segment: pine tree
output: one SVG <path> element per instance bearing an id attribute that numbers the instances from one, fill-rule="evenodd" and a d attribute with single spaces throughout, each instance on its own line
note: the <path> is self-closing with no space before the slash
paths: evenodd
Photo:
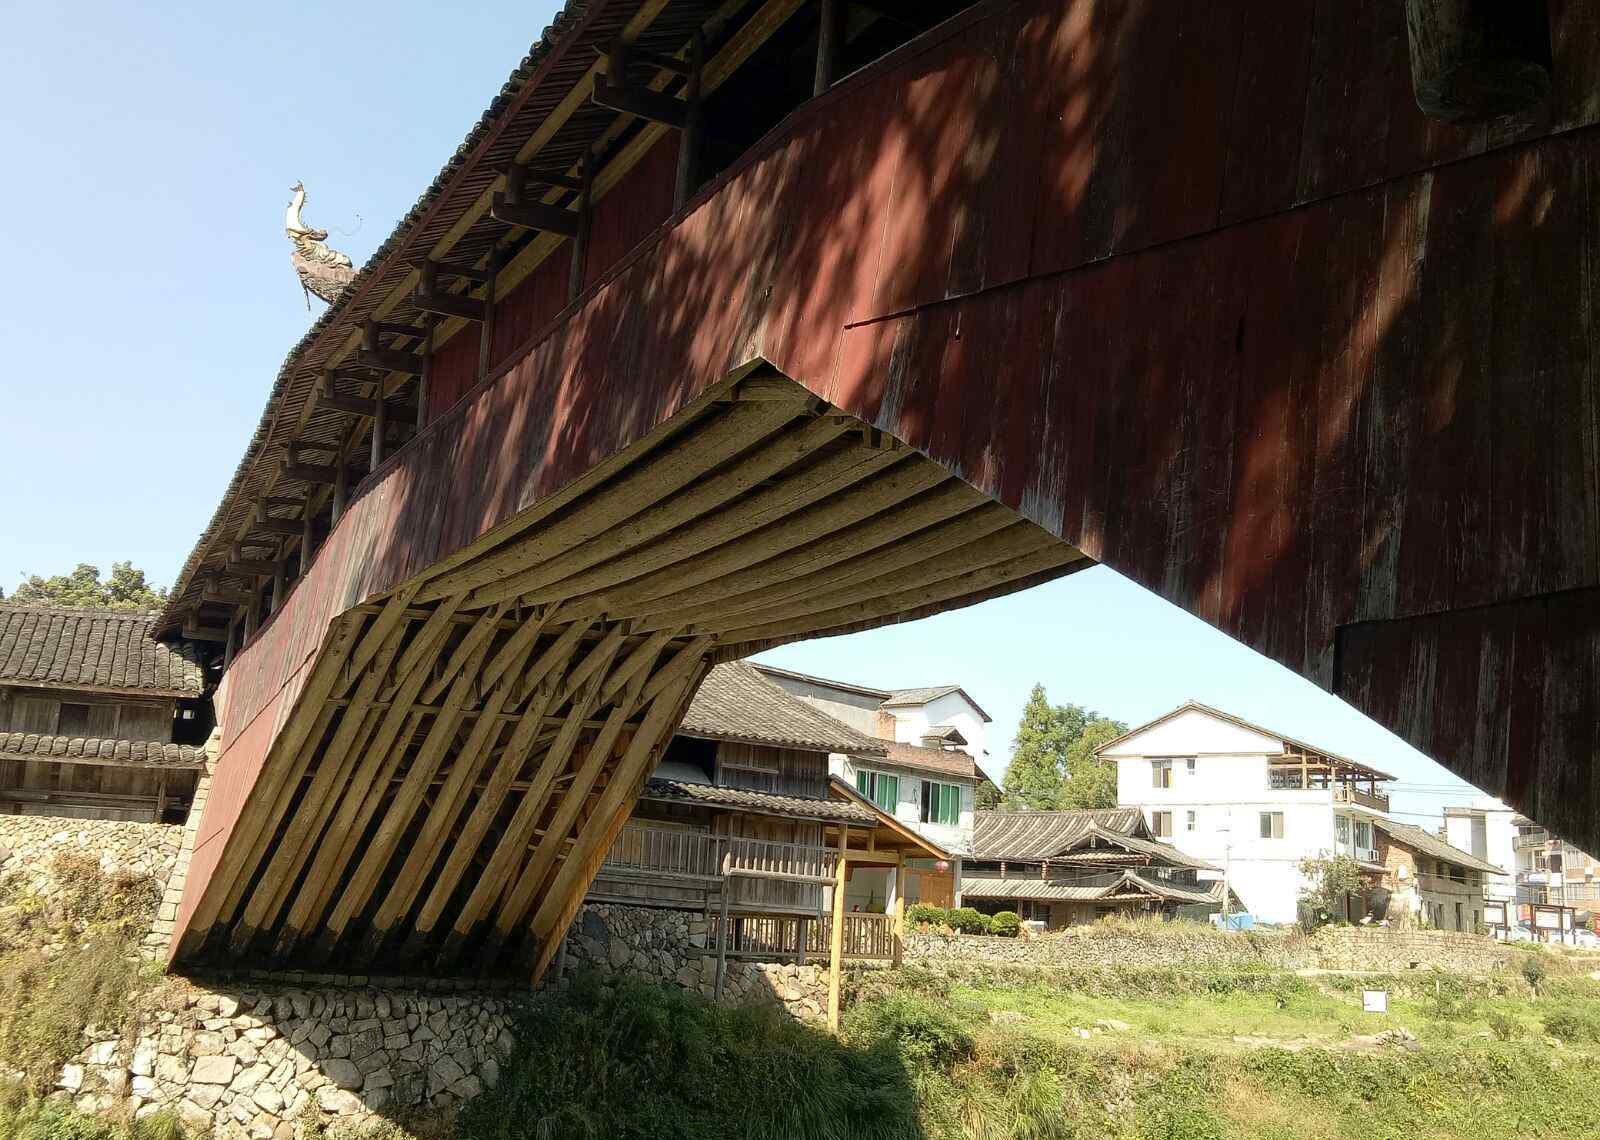
<path id="1" fill-rule="evenodd" d="M 1012 756 L 1004 778 L 1004 788 L 1008 805 L 1021 808 L 1055 808 L 1060 797 L 1066 749 L 1074 733 L 1063 717 L 1065 709 L 1049 704 L 1043 685 L 1036 683 L 1032 689 L 1012 744 Z"/>
<path id="2" fill-rule="evenodd" d="M 1095 749 L 1126 732 L 1126 725 L 1089 712 L 1082 730 L 1068 747 L 1064 763 L 1065 774 L 1058 806 L 1065 809 L 1088 808 L 1110 808 L 1117 806 L 1117 784 L 1115 763 L 1096 756 Z"/>

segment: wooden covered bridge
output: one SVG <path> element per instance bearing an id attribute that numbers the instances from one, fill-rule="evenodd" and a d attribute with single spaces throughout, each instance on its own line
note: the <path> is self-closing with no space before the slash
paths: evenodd
<path id="1" fill-rule="evenodd" d="M 540 975 L 699 681 L 712 664 L 787 641 L 927 615 L 1105 563 L 1352 702 L 1461 774 L 1579 843 L 1600 842 L 1600 386 L 1595 382 L 1594 280 L 1600 241 L 1600 17 L 1577 0 L 1507 6 L 1506 26 L 1472 27 L 1478 7 L 1434 0 L 1270 4 L 1155 0 L 573 0 L 395 231 L 287 358 L 244 458 L 175 589 L 161 629 L 214 640 L 229 663 L 217 703 L 224 738 L 171 951 L 179 962 L 245 958 Z"/>

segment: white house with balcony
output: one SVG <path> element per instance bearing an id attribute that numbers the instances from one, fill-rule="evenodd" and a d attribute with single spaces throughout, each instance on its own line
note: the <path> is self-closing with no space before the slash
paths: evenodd
<path id="1" fill-rule="evenodd" d="M 1231 887 L 1259 922 L 1295 922 L 1304 879 L 1298 866 L 1303 859 L 1345 853 L 1375 871 L 1381 871 L 1374 821 L 1389 809 L 1388 796 L 1377 788 L 1392 776 L 1215 709 L 1192 701 L 1101 746 L 1098 755 L 1117 764 L 1119 805 L 1143 811 L 1154 835 L 1194 857 L 1224 867 Z"/>
<path id="2" fill-rule="evenodd" d="M 1500 868 L 1509 869 L 1507 873 L 1485 874 L 1483 895 L 1490 901 L 1513 902 L 1518 897 L 1515 870 L 1518 866 L 1518 848 L 1519 823 L 1528 823 L 1516 811 L 1497 799 L 1487 796 L 1477 796 L 1468 805 L 1444 807 L 1445 837 L 1449 844 Z"/>

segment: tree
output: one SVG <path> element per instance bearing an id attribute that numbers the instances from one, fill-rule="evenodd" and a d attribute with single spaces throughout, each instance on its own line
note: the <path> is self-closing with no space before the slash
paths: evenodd
<path id="1" fill-rule="evenodd" d="M 1300 901 L 1310 925 L 1322 926 L 1338 921 L 1348 921 L 1347 897 L 1365 893 L 1365 879 L 1359 863 L 1348 856 L 1339 855 L 1331 857 L 1308 857 L 1300 861 L 1299 870 L 1305 882 L 1300 894 Z"/>
<path id="2" fill-rule="evenodd" d="M 977 810 L 989 810 L 1001 807 L 1003 800 L 1001 789 L 984 773 L 975 791 L 975 806 Z"/>
<path id="3" fill-rule="evenodd" d="M 1004 777 L 1004 788 L 1008 805 L 1014 807 L 1047 809 L 1056 807 L 1060 797 L 1066 748 L 1080 726 L 1067 723 L 1064 709 L 1050 704 L 1042 684 L 1036 683 L 1032 689 L 1012 743 L 1012 757 Z"/>
<path id="4" fill-rule="evenodd" d="M 1065 759 L 1065 774 L 1058 805 L 1066 809 L 1110 808 L 1117 806 L 1117 777 L 1115 763 L 1097 756 L 1094 750 L 1128 731 L 1125 724 L 1088 712 L 1084 727 L 1076 739 L 1069 745 Z"/>
<path id="5" fill-rule="evenodd" d="M 15 590 L 10 601 L 20 604 L 100 608 L 137 609 L 159 608 L 166 602 L 167 590 L 150 587 L 144 571 L 126 561 L 113 564 L 109 579 L 102 582 L 99 567 L 85 563 L 78 564 L 70 574 L 44 578 L 38 575 L 28 576 Z"/>
<path id="6" fill-rule="evenodd" d="M 1051 705 L 1041 684 L 1034 684 L 1013 742 L 1013 754 L 1003 782 L 1008 806 L 1045 809 L 1068 808 L 1103 808 L 1116 806 L 1115 765 L 1096 757 L 1093 749 L 1126 731 L 1126 726 L 1075 704 Z"/>

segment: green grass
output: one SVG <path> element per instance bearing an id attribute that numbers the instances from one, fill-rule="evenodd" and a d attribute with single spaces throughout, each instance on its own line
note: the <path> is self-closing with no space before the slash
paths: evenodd
<path id="1" fill-rule="evenodd" d="M 564 1137 L 736 1137 L 746 1140 L 875 1137 L 933 1140 L 1479 1140 L 1483 1137 L 1600 1137 L 1600 1116 L 1589 1108 L 1600 1073 L 1600 1045 L 1585 1045 L 1590 1016 L 1600 1017 L 1600 986 L 1569 978 L 1562 999 L 1534 998 L 1522 982 L 1397 977 L 1389 1016 L 1362 1014 L 1359 989 L 1373 980 L 1242 971 L 1147 977 L 1119 995 L 1103 977 L 1085 991 L 1057 985 L 949 983 L 923 970 L 881 975 L 850 1006 L 840 1039 L 765 1014 L 716 1008 L 691 995 L 626 984 L 613 989 L 591 982 L 544 1000 L 499 1088 L 465 1108 L 455 1127 L 458 1140 Z M 1545 1021 L 1559 1010 L 1574 1011 L 1577 1042 L 1557 1051 L 1543 1041 Z M 1350 1041 L 1398 1024 L 1417 1035 L 1414 1049 Z M 1081 1038 L 1071 1031 L 1110 1017 L 1134 1027 Z"/>

